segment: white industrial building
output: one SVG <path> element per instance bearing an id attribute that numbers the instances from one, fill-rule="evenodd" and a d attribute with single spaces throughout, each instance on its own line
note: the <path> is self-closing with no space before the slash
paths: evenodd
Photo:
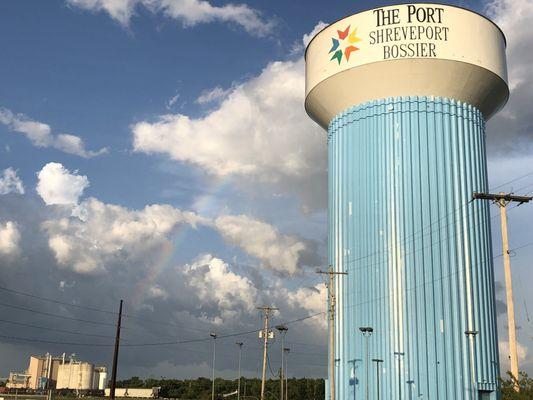
<path id="1" fill-rule="evenodd" d="M 56 389 L 68 389 L 84 391 L 91 390 L 104 390 L 107 382 L 107 371 L 105 367 L 95 367 L 92 363 L 70 360 L 70 362 L 60 365 L 59 364 Z"/>
<path id="2" fill-rule="evenodd" d="M 55 388 L 58 389 L 84 391 L 95 390 L 104 390 L 107 383 L 107 369 L 104 367 L 96 367 L 92 364 L 87 362 L 77 361 L 74 355 L 71 355 L 68 360 L 64 354 L 58 358 L 48 354 L 41 356 L 31 355 L 28 369 L 24 373 L 11 372 L 5 387 L 12 389 L 37 390 L 51 389 Z"/>

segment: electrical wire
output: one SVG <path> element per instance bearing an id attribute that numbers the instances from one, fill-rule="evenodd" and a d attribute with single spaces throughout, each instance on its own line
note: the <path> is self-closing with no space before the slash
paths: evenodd
<path id="1" fill-rule="evenodd" d="M 51 341 L 32 338 L 4 335 L 0 335 L 0 337 L 16 340 L 31 342 L 36 342 L 80 346 L 103 347 L 107 347 L 114 346 L 114 344 L 90 343 L 69 342 Z M 213 340 L 209 337 L 201 338 L 176 341 L 160 342 L 134 343 L 127 343 L 121 344 L 121 347 L 151 347 L 158 346 L 175 345 L 191 343 L 198 343 Z M 239 336 L 243 336 L 254 333 L 258 333 L 263 328 L 248 331 L 238 332 L 217 336 L 217 340 Z M 290 324 L 312 318 L 326 313 L 322 312 L 290 321 L 285 322 L 284 324 Z"/>
<path id="2" fill-rule="evenodd" d="M 0 286 L 0 290 L 3 291 L 15 294 L 32 298 L 52 303 L 59 304 L 76 308 L 109 314 L 118 315 L 118 313 L 113 311 L 106 310 L 85 306 L 64 302 L 57 300 L 44 297 L 13 289 Z"/>
<path id="3" fill-rule="evenodd" d="M 80 309 L 114 315 L 118 315 L 118 312 L 112 311 L 65 302 L 59 300 L 41 296 L 22 291 L 0 286 L 0 291 L 3 291 L 23 296 L 48 302 L 55 304 L 59 304 Z M 122 317 L 152 324 L 158 324 L 172 327 L 176 327 L 181 329 L 205 333 L 209 331 L 203 329 L 184 327 L 175 323 L 159 321 L 145 318 L 132 314 L 123 313 Z M 33 309 L 31 312 L 39 313 L 43 313 Z M 10 308 L 11 306 L 4 304 L 0 304 Z M 28 309 L 23 309 L 26 311 L 31 311 Z M 91 323 L 96 323 L 96 321 L 92 321 Z M 109 325 L 116 326 L 115 324 L 111 324 Z M 89 322 L 85 320 L 81 322 Z M 51 314 L 44 314 L 47 315 Z"/>
<path id="4" fill-rule="evenodd" d="M 2 290 L 42 300 L 64 305 L 103 313 L 116 315 L 117 313 L 112 311 L 77 305 L 47 298 L 3 287 L 0 288 Z M 26 311 L 59 318 L 98 325 L 115 326 L 115 324 L 106 323 L 92 320 L 87 320 L 49 313 L 3 303 L 0 303 L 0 306 Z M 441 228 L 440 221 L 457 212 L 463 207 L 468 206 L 473 200 L 469 200 L 444 216 L 406 237 L 404 241 L 411 237 L 415 240 L 417 234 L 432 226 L 439 222 L 438 231 L 455 222 L 451 221 Z M 201 339 L 196 339 L 166 342 L 127 344 L 121 345 L 132 347 L 173 345 L 179 344 L 205 342 L 211 339 L 203 338 Z M 2 337 L 17 340 L 21 340 L 48 343 L 67 344 L 85 346 L 113 346 L 109 344 L 80 343 L 48 341 L 39 339 L 23 338 L 19 338 L 14 336 L 0 335 Z M 233 333 L 219 336 L 220 339 L 250 334 L 259 332 L 262 329 L 256 329 L 250 331 Z M 132 315 L 124 315 L 124 317 L 183 328 L 175 324 L 149 320 Z M 291 324 L 321 315 L 326 313 L 322 312 L 313 315 L 304 317 L 284 323 Z M 362 257 L 344 262 L 344 264 L 361 260 L 380 253 L 381 252 L 375 252 Z M 444 279 L 461 271 L 462 268 L 453 272 L 447 276 L 443 276 L 432 281 Z M 516 250 L 533 244 L 533 243 L 528 243 L 513 249 Z M 406 290 L 412 290 L 419 286 L 433 282 L 429 281 Z M 509 183 L 522 179 L 520 177 L 508 182 Z M 431 242 L 429 247 L 433 247 L 435 243 Z M 508 209 L 511 210 L 519 206 L 517 205 Z M 433 233 L 430 231 L 421 237 Z M 417 250 L 417 252 L 429 246 L 427 246 Z M 436 243 L 443 243 L 442 239 Z M 376 264 L 371 264 L 364 267 L 368 267 Z M 479 223 L 470 228 L 476 227 Z M 458 230 L 457 234 L 462 233 Z M 43 326 L 38 328 L 45 329 Z M 409 254 L 405 252 L 404 256 Z M 503 184 L 497 187 L 505 185 Z"/>
<path id="5" fill-rule="evenodd" d="M 56 332 L 63 333 L 78 335 L 89 336 L 94 337 L 109 338 L 113 339 L 114 336 L 95 334 L 88 333 L 76 331 L 72 331 L 66 330 L 35 325 L 20 322 L 16 321 L 12 321 L 3 319 L 0 319 L 0 322 L 15 325 L 27 327 L 36 329 L 52 331 Z"/>
<path id="6" fill-rule="evenodd" d="M 18 290 L 13 289 L 0 286 L 0 291 L 3 291 L 23 296 L 48 302 L 55 304 L 58 304 L 80 309 L 103 313 L 113 315 L 118 315 L 118 312 L 114 311 L 107 310 L 86 306 L 64 302 L 56 299 L 52 299 L 47 297 L 40 296 Z M 153 320 L 140 317 L 135 315 L 127 314 L 123 314 L 122 317 L 125 318 L 134 319 L 143 322 L 147 322 L 153 324 L 159 324 L 168 326 L 177 327 L 184 329 L 203 332 L 207 332 L 204 330 L 187 327 L 183 327 L 173 323 Z"/>
<path id="7" fill-rule="evenodd" d="M 464 232 L 460 229 L 455 232 L 452 232 L 443 238 L 436 241 L 433 241 L 422 247 L 416 248 L 409 252 L 402 253 L 403 257 L 414 254 L 426 249 L 432 248 L 450 239 L 454 239 Z M 361 270 L 387 263 L 388 262 L 386 259 L 368 264 L 364 264 L 356 268 L 348 270 L 352 272 Z M 345 256 L 346 260 L 342 262 L 343 265 L 347 265 L 373 255 L 385 254 L 389 253 L 386 251 L 378 251 L 366 256 L 349 260 L 349 256 Z M 473 225 L 471 225 L 465 230 L 468 232 L 472 231 L 479 226 L 488 222 L 484 219 L 480 218 L 479 222 Z M 403 247 L 407 247 L 407 239 L 413 235 L 409 235 L 400 242 L 399 245 L 403 245 Z M 451 222 L 439 228 L 439 232 L 438 234 L 440 237 L 440 231 L 446 228 L 455 221 L 451 221 Z M 424 236 L 433 234 L 437 235 L 437 232 L 432 230 L 427 233 L 419 239 L 423 241 Z M 520 206 L 519 204 L 509 207 L 508 212 Z M 477 209 L 470 218 L 476 218 Z M 499 214 L 491 216 L 490 220 L 497 218 Z M 496 258 L 504 254 L 499 254 Z M 412 240 L 416 239 L 414 236 Z M 527 244 L 528 247 L 531 244 Z M 526 245 L 522 246 L 526 248 Z M 517 248 L 512 250 L 519 249 Z"/>
<path id="8" fill-rule="evenodd" d="M 438 219 L 429 223 L 418 230 L 408 235 L 403 239 L 404 245 L 408 243 L 409 240 L 415 241 L 418 234 L 423 234 L 417 239 L 423 240 L 425 236 L 431 235 L 433 233 L 437 230 L 432 229 L 431 229 L 425 233 L 426 229 L 431 228 L 434 224 L 439 224 L 437 228 L 438 231 L 448 227 L 456 222 L 452 220 L 442 226 L 440 224 L 441 221 L 445 219 L 451 218 L 464 207 L 466 207 L 472 203 L 475 199 L 470 199 Z M 379 250 L 374 252 L 354 259 L 346 262 L 356 262 L 377 255 L 384 254 L 388 253 L 388 250 Z M 519 206 L 521 204 L 517 204 L 512 207 L 509 207 L 508 210 L 509 211 Z M 512 180 L 500 185 L 502 186 L 510 183 L 516 180 Z M 528 176 L 533 174 L 533 171 L 528 174 L 522 177 Z M 491 219 L 496 218 L 499 214 L 491 217 Z M 474 213 L 478 212 L 481 209 L 476 209 Z M 470 230 L 474 227 L 470 227 L 469 230 Z M 521 178 L 516 178 L 517 180 Z"/>
<path id="9" fill-rule="evenodd" d="M 6 307 L 19 310 L 53 317 L 63 319 L 92 324 L 108 326 L 112 326 L 114 327 L 117 325 L 93 320 L 89 320 L 65 316 L 32 309 L 0 302 L 0 306 Z"/>
<path id="10" fill-rule="evenodd" d="M 272 378 L 276 378 L 278 375 L 273 373 L 270 363 L 270 358 L 268 353 L 268 351 L 266 355 L 267 357 L 267 364 Z"/>
<path id="11" fill-rule="evenodd" d="M 528 173 L 513 179 L 509 181 L 504 183 L 497 186 L 492 187 L 488 190 L 492 191 L 499 188 L 510 184 L 520 180 L 531 175 L 533 175 L 533 171 L 529 172 Z"/>

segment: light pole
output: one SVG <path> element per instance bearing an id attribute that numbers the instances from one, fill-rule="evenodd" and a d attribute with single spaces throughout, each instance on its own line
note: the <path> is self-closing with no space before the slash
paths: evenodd
<path id="1" fill-rule="evenodd" d="M 236 342 L 236 344 L 239 348 L 238 367 L 238 379 L 237 399 L 240 400 L 240 391 L 241 371 L 241 362 L 242 350 L 243 342 Z"/>
<path id="2" fill-rule="evenodd" d="M 376 370 L 377 376 L 376 374 L 377 382 L 377 400 L 380 400 L 380 363 L 384 363 L 382 359 L 372 359 L 372 361 L 376 363 Z"/>
<path id="3" fill-rule="evenodd" d="M 470 359 L 471 381 L 471 389 L 472 393 L 476 392 L 476 374 L 475 367 L 476 367 L 474 358 L 475 350 L 475 339 L 479 332 L 474 330 L 468 330 L 464 332 L 468 339 L 470 350 L 470 355 L 471 361 Z"/>
<path id="4" fill-rule="evenodd" d="M 285 400 L 288 400 L 288 382 L 287 375 L 288 377 L 287 371 L 288 359 L 288 355 L 290 351 L 290 348 L 284 348 L 285 356 L 285 370 L 284 374 L 285 378 Z"/>
<path id="5" fill-rule="evenodd" d="M 402 385 L 401 376 L 401 356 L 402 356 L 406 353 L 402 352 L 394 352 L 394 356 L 398 356 L 398 399 L 400 400 L 401 398 L 401 389 Z"/>
<path id="6" fill-rule="evenodd" d="M 214 333 L 210 333 L 210 335 L 213 339 L 213 352 L 212 371 L 212 400 L 216 399 L 215 398 L 215 371 L 216 343 L 217 334 L 213 332 Z"/>
<path id="7" fill-rule="evenodd" d="M 409 385 L 409 400 L 412 400 L 413 396 L 412 398 L 413 394 L 412 391 L 412 387 L 415 382 L 414 380 L 409 380 L 405 382 Z"/>
<path id="8" fill-rule="evenodd" d="M 360 327 L 359 329 L 363 335 L 365 339 L 365 369 L 366 385 L 365 390 L 366 396 L 366 400 L 369 400 L 369 359 L 368 338 L 372 335 L 373 331 L 373 327 Z"/>
<path id="9" fill-rule="evenodd" d="M 281 339 L 281 357 L 280 378 L 280 400 L 283 400 L 284 390 L 284 337 L 288 330 L 288 327 L 284 325 L 277 325 L 276 328 L 279 331 Z"/>

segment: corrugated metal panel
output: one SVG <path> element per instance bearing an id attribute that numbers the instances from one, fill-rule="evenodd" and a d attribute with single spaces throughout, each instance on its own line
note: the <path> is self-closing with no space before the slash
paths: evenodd
<path id="1" fill-rule="evenodd" d="M 331 121 L 328 133 L 329 163 L 329 260 L 337 271 L 348 271 L 348 276 L 337 280 L 338 316 L 336 323 L 337 334 L 336 369 L 339 399 L 364 398 L 366 391 L 366 372 L 365 341 L 358 327 L 369 326 L 375 330 L 367 341 L 369 348 L 369 398 L 376 398 L 377 372 L 373 357 L 385 360 L 379 373 L 382 399 L 418 398 L 445 399 L 475 399 L 479 390 L 496 390 L 499 371 L 495 311 L 494 283 L 488 202 L 471 202 L 472 193 L 487 191 L 487 183 L 484 120 L 479 110 L 470 105 L 443 98 L 407 97 L 369 102 L 344 111 Z"/>

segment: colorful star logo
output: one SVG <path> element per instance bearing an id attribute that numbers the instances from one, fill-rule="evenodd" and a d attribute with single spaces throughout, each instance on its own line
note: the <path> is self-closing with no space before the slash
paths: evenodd
<path id="1" fill-rule="evenodd" d="M 355 35 L 357 35 L 357 28 L 355 28 L 350 33 L 350 25 L 343 31 L 337 30 L 338 35 L 338 39 L 333 37 L 332 42 L 333 44 L 329 54 L 333 53 L 330 61 L 337 59 L 339 66 L 344 55 L 347 62 L 348 62 L 350 58 L 351 53 L 360 49 L 352 44 L 361 41 L 361 39 Z"/>

